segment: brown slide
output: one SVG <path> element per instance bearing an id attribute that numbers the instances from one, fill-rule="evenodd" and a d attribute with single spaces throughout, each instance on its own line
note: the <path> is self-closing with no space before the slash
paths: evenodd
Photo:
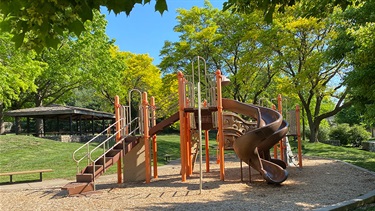
<path id="1" fill-rule="evenodd" d="M 233 143 L 233 147 L 238 157 L 243 161 L 261 173 L 263 177 L 267 182 L 272 183 L 279 184 L 286 180 L 288 176 L 288 172 L 284 169 L 286 165 L 280 160 L 274 160 L 269 157 L 269 149 L 285 136 L 288 130 L 286 122 L 282 120 L 282 116 L 275 110 L 243 103 L 229 99 L 223 99 L 222 103 L 224 110 L 227 110 L 257 119 L 258 123 L 258 128 L 247 132 L 243 135 L 237 138 Z M 265 159 L 261 158 L 262 155 Z"/>

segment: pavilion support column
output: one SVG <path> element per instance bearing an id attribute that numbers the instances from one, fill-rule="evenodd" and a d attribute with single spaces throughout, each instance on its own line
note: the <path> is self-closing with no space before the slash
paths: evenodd
<path id="1" fill-rule="evenodd" d="M 82 136 L 82 118 L 80 115 L 79 120 L 79 135 Z"/>
<path id="2" fill-rule="evenodd" d="M 31 118 L 27 117 L 27 135 L 29 135 L 30 131 L 30 119 Z M 19 118 L 17 117 L 16 117 L 17 119 Z M 18 128 L 18 127 L 19 126 L 15 127 Z M 16 134 L 18 134 L 17 131 Z"/>
<path id="3" fill-rule="evenodd" d="M 72 114 L 70 114 L 69 117 L 69 125 L 70 135 L 73 135 L 73 131 L 72 122 Z"/>
<path id="4" fill-rule="evenodd" d="M 46 127 L 45 121 L 45 118 L 42 118 L 42 125 L 43 131 L 42 129 L 41 134 L 44 138 L 45 135 Z"/>
<path id="5" fill-rule="evenodd" d="M 94 116 L 91 116 L 92 129 L 91 127 L 92 131 L 92 135 L 94 135 Z"/>
<path id="6" fill-rule="evenodd" d="M 100 131 L 104 131 L 105 127 L 105 121 L 106 120 L 102 119 L 102 130 Z"/>
<path id="7" fill-rule="evenodd" d="M 56 130 L 59 135 L 60 133 L 60 120 L 58 115 L 57 118 L 57 125 Z"/>
<path id="8" fill-rule="evenodd" d="M 16 124 L 15 131 L 16 135 L 18 135 L 20 131 L 20 124 L 19 117 L 16 116 L 15 119 L 15 126 Z"/>

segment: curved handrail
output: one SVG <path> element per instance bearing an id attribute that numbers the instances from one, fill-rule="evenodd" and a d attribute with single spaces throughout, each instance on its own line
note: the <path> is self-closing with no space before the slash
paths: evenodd
<path id="1" fill-rule="evenodd" d="M 114 136 L 119 132 L 122 130 L 119 130 L 110 137 L 109 137 L 93 149 L 91 150 L 89 154 L 89 158 L 91 162 L 96 162 L 101 156 L 98 158 L 94 160 L 92 158 L 92 153 L 94 152 L 102 146 L 104 145 L 103 149 L 103 153 L 102 155 L 106 153 L 110 150 L 114 148 L 118 143 L 114 144 L 111 148 L 108 147 L 107 151 L 105 148 L 105 144 Z M 125 138 L 130 135 L 136 132 L 139 128 L 139 126 L 134 129 L 134 130 L 129 133 L 124 137 L 122 138 Z M 139 119 L 137 118 L 139 117 L 133 119 L 133 120 L 123 127 L 120 129 L 123 129 L 130 125 L 131 124 L 135 121 Z"/>
<path id="2" fill-rule="evenodd" d="M 104 130 L 100 133 L 90 140 L 73 152 L 72 156 L 74 161 L 76 162 L 80 162 L 87 156 L 88 156 L 89 151 L 89 147 L 90 143 L 94 141 L 96 139 L 101 135 L 103 135 L 106 131 L 114 126 L 119 122 L 123 119 L 121 119 L 117 121 L 109 126 Z M 82 148 L 86 147 L 87 147 L 87 149 L 88 153 L 83 156 L 82 158 L 77 160 L 76 157 L 76 153 L 82 149 Z"/>

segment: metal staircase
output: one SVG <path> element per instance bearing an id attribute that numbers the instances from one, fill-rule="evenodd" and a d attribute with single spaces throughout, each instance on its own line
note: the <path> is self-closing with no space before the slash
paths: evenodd
<path id="1" fill-rule="evenodd" d="M 96 179 L 106 172 L 108 168 L 109 168 L 118 162 L 127 153 L 138 144 L 141 136 L 136 136 L 136 132 L 140 132 L 140 118 L 136 117 L 131 122 L 126 122 L 127 116 L 125 111 L 129 111 L 129 107 L 123 106 L 122 111 L 122 118 L 118 120 L 92 139 L 77 149 L 73 154 L 73 159 L 76 163 L 77 171 L 76 178 L 76 182 L 72 182 L 62 187 L 62 190 L 67 190 L 69 195 L 80 194 L 86 192 L 95 190 L 95 183 Z M 104 141 L 100 142 L 99 138 L 106 134 L 107 132 L 107 137 Z M 87 161 L 87 165 L 82 169 L 82 161 Z M 120 122 L 121 128 L 117 132 L 115 129 Z M 108 135 L 109 131 L 116 131 L 114 134 Z"/>

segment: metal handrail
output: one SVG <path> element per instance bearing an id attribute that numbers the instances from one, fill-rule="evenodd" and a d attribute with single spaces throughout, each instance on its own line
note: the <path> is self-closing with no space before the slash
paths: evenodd
<path id="1" fill-rule="evenodd" d="M 83 145 L 73 152 L 72 156 L 73 160 L 77 163 L 77 166 L 79 166 L 79 163 L 85 158 L 89 156 L 90 149 L 89 148 L 90 144 L 101 135 L 103 135 L 109 129 L 116 125 L 119 121 L 122 121 L 122 118 L 111 125 L 107 127 L 107 128 L 97 135 Z M 76 153 L 85 147 L 87 147 L 87 152 L 82 158 L 78 159 L 76 157 Z M 89 165 L 89 160 L 88 163 Z"/>
<path id="2" fill-rule="evenodd" d="M 121 142 L 119 142 L 115 144 L 110 148 L 108 146 L 108 148 L 106 151 L 105 145 L 109 140 L 119 132 L 134 121 L 138 119 L 138 117 L 134 119 L 125 126 L 121 128 L 121 130 L 120 130 L 115 133 L 110 137 L 108 138 L 100 144 L 90 151 L 89 158 L 91 162 L 95 162 L 103 156 L 99 156 L 97 159 L 93 160 L 92 157 L 92 153 L 98 149 L 102 146 L 104 145 L 103 149 L 103 153 L 104 157 L 107 152 L 111 150 L 120 143 Z M 134 130 L 129 133 L 124 137 L 122 138 L 125 138 L 134 133 L 139 129 L 139 126 L 134 129 Z"/>

